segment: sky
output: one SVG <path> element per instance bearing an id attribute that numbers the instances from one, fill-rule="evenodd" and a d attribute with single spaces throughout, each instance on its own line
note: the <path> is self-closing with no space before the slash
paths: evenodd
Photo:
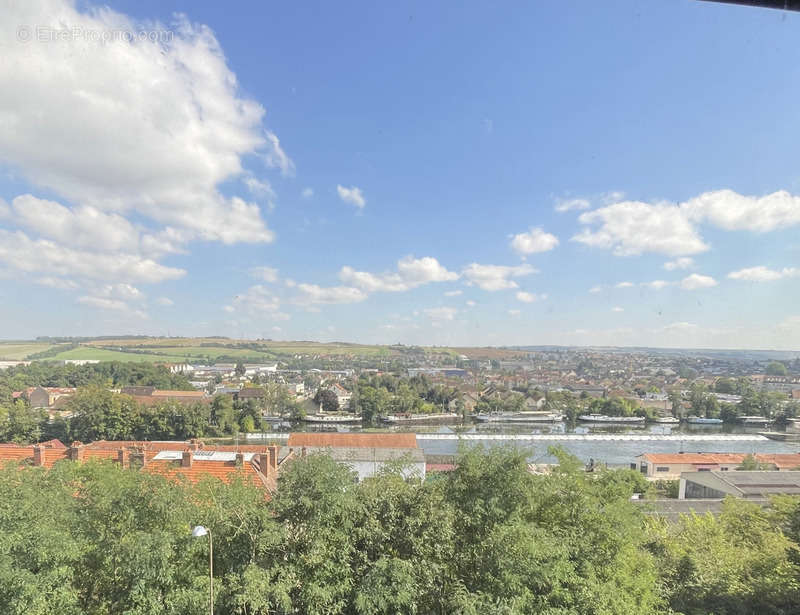
<path id="1" fill-rule="evenodd" d="M 23 339 L 35 336 L 145 334 L 468 346 L 536 344 L 800 349 L 800 14 L 694 1 L 579 1 L 430 3 L 133 1 L 0 0 L 0 339 Z"/>

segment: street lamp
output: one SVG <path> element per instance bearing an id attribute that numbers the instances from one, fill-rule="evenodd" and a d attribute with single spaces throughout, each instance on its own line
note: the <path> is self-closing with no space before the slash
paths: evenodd
<path id="1" fill-rule="evenodd" d="M 209 609 L 210 615 L 214 615 L 213 579 L 213 544 L 211 531 L 202 525 L 198 525 L 193 528 L 192 533 L 192 537 L 199 538 L 207 535 L 209 540 L 209 572 L 210 582 L 209 589 L 210 587 Z"/>

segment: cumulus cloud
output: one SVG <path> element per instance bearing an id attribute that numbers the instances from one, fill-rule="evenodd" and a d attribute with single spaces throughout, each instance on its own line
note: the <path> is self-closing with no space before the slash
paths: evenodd
<path id="1" fill-rule="evenodd" d="M 309 187 L 305 187 L 301 192 L 301 196 L 305 199 L 309 199 L 313 197 L 314 193 L 313 189 Z"/>
<path id="2" fill-rule="evenodd" d="M 0 31 L 3 59 L 0 63 L 0 81 L 4 84 L 0 107 L 0 160 L 34 185 L 41 186 L 75 206 L 72 216 L 60 214 L 86 234 L 85 222 L 90 216 L 135 214 L 137 218 L 178 230 L 185 241 L 200 239 L 227 243 L 272 241 L 273 235 L 263 220 L 258 205 L 220 192 L 218 185 L 243 176 L 242 157 L 262 154 L 267 164 L 286 171 L 292 166 L 273 135 L 262 128 L 263 107 L 239 95 L 237 82 L 210 28 L 180 19 L 168 29 L 175 33 L 171 41 L 66 39 L 31 45 L 17 40 L 13 27 Z M 160 24 L 140 23 L 108 8 L 80 10 L 69 0 L 34 0 L 9 5 L 4 16 L 8 23 L 33 24 L 56 31 L 135 31 L 163 28 Z M 34 211 L 27 224 L 44 226 Z M 113 237 L 113 241 L 129 241 L 126 237 Z M 120 223 L 120 230 L 130 232 L 128 226 Z"/>
<path id="3" fill-rule="evenodd" d="M 573 210 L 584 210 L 590 207 L 589 200 L 577 198 L 575 199 L 559 200 L 555 206 L 555 211 L 562 213 Z"/>
<path id="4" fill-rule="evenodd" d="M 91 288 L 89 294 L 79 297 L 77 302 L 94 308 L 104 310 L 125 312 L 142 317 L 147 317 L 144 307 L 146 295 L 132 284 L 118 283 L 98 286 Z"/>
<path id="5" fill-rule="evenodd" d="M 361 189 L 355 186 L 348 188 L 341 185 L 337 185 L 337 193 L 342 201 L 353 205 L 362 210 L 366 206 L 366 202 Z"/>
<path id="6" fill-rule="evenodd" d="M 687 201 L 681 206 L 692 220 L 705 220 L 720 228 L 727 230 L 744 230 L 758 232 L 767 232 L 800 224 L 800 197 L 792 195 L 786 191 L 779 191 L 760 197 L 742 195 L 728 189 L 708 192 Z"/>
<path id="7" fill-rule="evenodd" d="M 680 257 L 678 258 L 664 263 L 663 268 L 668 271 L 678 270 L 682 270 L 690 268 L 694 266 L 694 262 L 693 258 L 689 257 Z"/>
<path id="8" fill-rule="evenodd" d="M 560 243 L 557 237 L 538 228 L 532 228 L 527 232 L 518 234 L 513 237 L 510 243 L 512 249 L 522 257 L 535 253 L 545 252 L 553 249 Z"/>
<path id="9" fill-rule="evenodd" d="M 535 302 L 540 299 L 544 299 L 546 295 L 536 295 L 536 294 L 524 291 L 518 291 L 516 294 L 517 301 L 518 300 L 525 303 L 531 303 Z"/>
<path id="10" fill-rule="evenodd" d="M 294 299 L 294 303 L 302 305 L 333 304 L 343 304 L 356 303 L 365 300 L 368 294 L 358 288 L 343 286 L 327 287 L 323 287 L 313 284 L 300 283 L 295 286 L 299 293 Z"/>
<path id="11" fill-rule="evenodd" d="M 286 320 L 289 318 L 288 314 L 282 313 L 280 310 L 281 303 L 279 297 L 270 289 L 262 285 L 255 285 L 250 287 L 247 291 L 239 295 L 235 296 L 229 304 L 223 307 L 224 311 L 230 313 L 241 312 L 253 317 L 264 318 L 268 318 L 274 320 Z"/>
<path id="12" fill-rule="evenodd" d="M 270 283 L 276 283 L 278 280 L 278 270 L 279 269 L 267 266 L 257 266 L 250 269 L 250 273 L 251 277 Z"/>
<path id="13" fill-rule="evenodd" d="M 60 290 L 74 290 L 79 287 L 77 283 L 70 279 L 60 278 L 50 276 L 46 276 L 33 280 L 36 284 Z"/>
<path id="14" fill-rule="evenodd" d="M 738 280 L 758 282 L 762 282 L 773 281 L 786 278 L 800 276 L 800 269 L 792 267 L 788 268 L 783 268 L 779 270 L 773 270 L 763 266 L 755 266 L 757 267 L 746 268 L 729 273 L 727 277 L 731 279 Z"/>
<path id="15" fill-rule="evenodd" d="M 518 284 L 512 279 L 537 273 L 535 268 L 527 264 L 516 266 L 484 265 L 473 263 L 464 268 L 462 273 L 470 285 L 475 285 L 483 290 L 491 292 L 508 289 L 518 288 Z"/>
<path id="16" fill-rule="evenodd" d="M 71 276 L 99 280 L 116 280 L 130 282 L 155 283 L 182 277 L 186 272 L 181 269 L 164 266 L 150 259 L 133 254 L 95 252 L 62 246 L 52 241 L 43 239 L 34 240 L 21 231 L 11 232 L 0 229 L 0 261 L 19 271 L 30 273 L 39 272 L 57 276 Z"/>
<path id="17" fill-rule="evenodd" d="M 378 292 L 402 292 L 429 283 L 451 281 L 458 279 L 459 275 L 448 270 L 433 257 L 425 257 L 416 259 L 411 255 L 398 260 L 396 271 L 377 274 L 356 270 L 348 266 L 342 267 L 338 277 L 346 284 L 358 288 L 367 293 Z"/>
<path id="18" fill-rule="evenodd" d="M 624 308 L 619 306 L 614 306 L 616 307 L 611 308 L 611 311 L 616 313 L 623 312 L 624 312 Z"/>
<path id="19" fill-rule="evenodd" d="M 624 281 L 616 284 L 615 287 L 619 289 L 628 288 L 635 286 L 632 282 L 628 281 Z"/>
<path id="20" fill-rule="evenodd" d="M 615 203 L 599 209 L 581 214 L 578 219 L 585 227 L 571 239 L 590 246 L 614 250 L 615 255 L 626 256 L 637 255 L 649 252 L 677 256 L 685 256 L 706 251 L 709 247 L 698 234 L 698 225 L 706 223 L 728 231 L 739 230 L 763 233 L 800 224 L 800 198 L 785 191 L 779 191 L 760 197 L 742 195 L 726 189 L 707 192 L 679 204 L 627 201 Z M 679 259 L 665 264 L 667 270 L 691 267 L 692 262 Z"/>
<path id="21" fill-rule="evenodd" d="M 169 307 L 174 305 L 174 301 L 167 297 L 163 296 L 156 299 L 156 303 L 161 306 L 168 307 Z"/>
<path id="22" fill-rule="evenodd" d="M 581 214 L 578 219 L 586 227 L 571 239 L 589 246 L 610 249 L 618 256 L 629 256 L 652 252 L 674 256 L 697 253 L 709 250 L 709 245 L 705 244 L 690 221 L 679 207 L 666 204 L 651 204 L 640 202 L 630 201 L 619 203 Z"/>
<path id="23" fill-rule="evenodd" d="M 640 283 L 642 286 L 650 288 L 656 290 L 660 290 L 671 284 L 670 282 L 662 280 L 652 280 L 654 281 Z"/>
<path id="24" fill-rule="evenodd" d="M 521 314 L 521 310 L 517 309 L 509 309 L 508 312 L 509 315 L 515 317 L 520 315 Z"/>
<path id="25" fill-rule="evenodd" d="M 448 291 L 443 294 L 448 297 L 459 296 L 464 292 L 460 290 L 451 290 L 453 291 Z"/>
<path id="26" fill-rule="evenodd" d="M 680 283 L 681 288 L 688 290 L 693 290 L 712 287 L 717 285 L 718 283 L 715 279 L 709 276 L 697 274 L 691 274 L 683 279 Z"/>
<path id="27" fill-rule="evenodd" d="M 468 307 L 473 307 L 477 305 L 475 301 L 473 300 L 468 300 L 465 302 Z"/>
<path id="28" fill-rule="evenodd" d="M 594 294 L 602 292 L 602 290 L 605 288 L 601 285 L 596 285 L 592 287 L 591 287 L 588 292 Z"/>

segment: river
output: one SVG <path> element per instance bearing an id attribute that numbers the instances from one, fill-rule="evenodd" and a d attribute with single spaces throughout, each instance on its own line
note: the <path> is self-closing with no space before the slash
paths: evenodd
<path id="1" fill-rule="evenodd" d="M 676 426 L 655 425 L 639 426 L 587 425 L 567 426 L 563 424 L 525 425 L 491 424 L 467 424 L 462 425 L 414 426 L 365 430 L 355 426 L 339 426 L 338 431 L 367 433 L 412 432 L 417 433 L 419 446 L 429 455 L 455 455 L 460 445 L 511 445 L 528 449 L 531 463 L 551 463 L 556 461 L 547 451 L 550 446 L 559 445 L 586 463 L 590 460 L 612 466 L 628 466 L 642 453 L 717 452 L 754 453 L 800 453 L 800 443 L 773 441 L 757 434 L 765 428 L 747 427 L 736 425 L 691 425 L 683 424 Z M 248 441 L 253 442 L 272 440 L 285 441 L 286 433 L 249 434 Z M 292 426 L 292 431 L 318 431 L 321 429 L 306 425 Z"/>

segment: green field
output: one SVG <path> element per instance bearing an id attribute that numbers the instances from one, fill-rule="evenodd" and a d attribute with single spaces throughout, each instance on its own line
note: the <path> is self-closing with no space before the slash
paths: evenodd
<path id="1" fill-rule="evenodd" d="M 23 360 L 29 355 L 45 351 L 54 346 L 50 343 L 30 342 L 0 342 L 0 360 Z"/>
<path id="2" fill-rule="evenodd" d="M 93 360 L 110 361 L 133 362 L 181 362 L 185 359 L 181 356 L 171 355 L 144 354 L 115 351 L 84 346 L 65 351 L 45 360 Z"/>

